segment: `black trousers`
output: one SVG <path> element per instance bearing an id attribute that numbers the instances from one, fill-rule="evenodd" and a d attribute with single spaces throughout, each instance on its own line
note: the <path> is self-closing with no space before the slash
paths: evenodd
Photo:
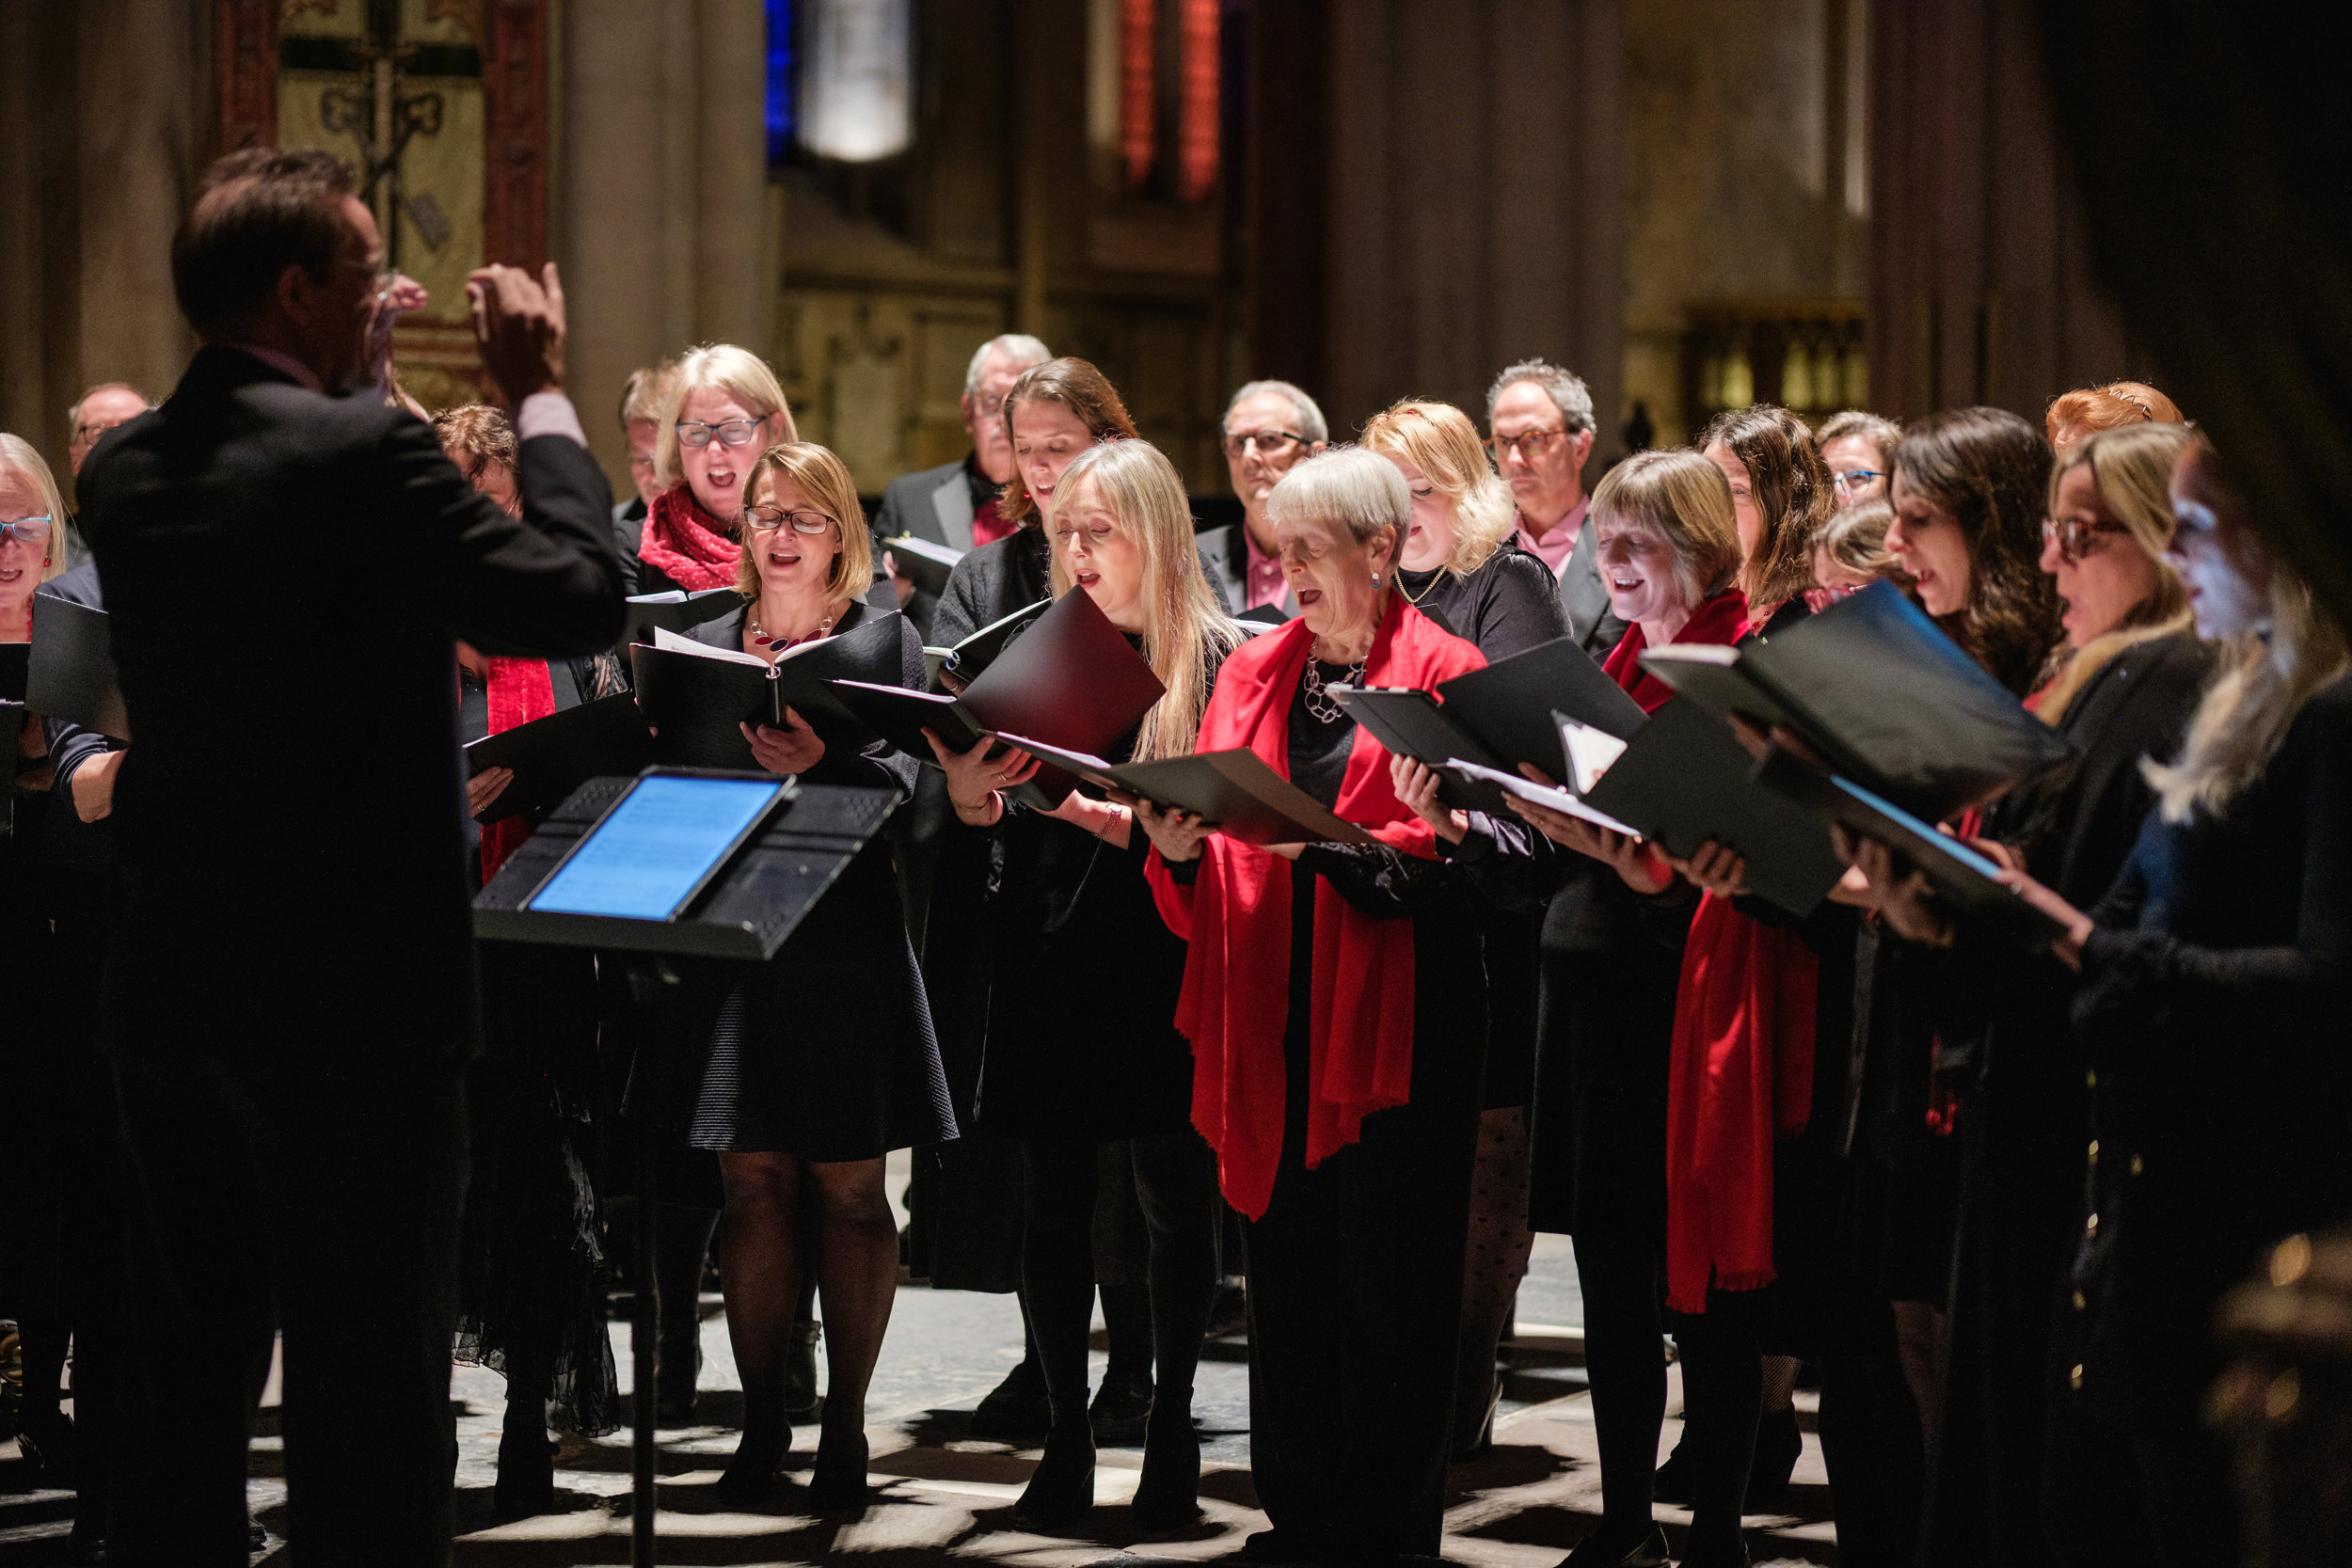
<path id="1" fill-rule="evenodd" d="M 1308 1171 L 1295 1118 L 1266 1214 L 1248 1227 L 1252 1470 L 1258 1497 L 1275 1528 L 1318 1556 L 1337 1560 L 1438 1553 L 1442 1526 L 1442 1483 L 1451 1450 L 1451 1419 L 1470 1180 L 1479 1113 L 1473 1074 L 1469 1093 L 1376 1113 L 1363 1120 L 1361 1139 Z"/>
<path id="2" fill-rule="evenodd" d="M 412 1042 L 404 1055 L 381 1038 L 355 1042 L 324 1019 L 315 1034 L 281 1051 L 184 1035 L 119 1057 L 118 1075 L 131 1150 L 129 1191 L 140 1420 L 119 1500 L 109 1561 L 130 1568 L 244 1568 L 247 1559 L 246 1487 L 248 1416 L 266 1373 L 274 1331 L 283 1331 L 283 1424 L 290 1526 L 303 1560 L 367 1568 L 421 1568 L 447 1562 L 452 1530 L 452 1417 L 449 1395 L 458 1221 L 467 1171 L 462 1062 Z"/>

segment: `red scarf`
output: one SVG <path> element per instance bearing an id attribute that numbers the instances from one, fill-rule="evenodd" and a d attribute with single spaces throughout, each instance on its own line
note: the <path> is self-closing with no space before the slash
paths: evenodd
<path id="1" fill-rule="evenodd" d="M 1203 843 L 1198 876 L 1190 887 L 1176 883 L 1154 851 L 1145 864 L 1158 906 L 1170 929 L 1189 942 L 1175 1023 L 1195 1048 L 1193 1122 L 1218 1154 L 1222 1190 L 1232 1206 L 1254 1220 L 1265 1214 L 1284 1139 L 1286 1089 L 1283 1036 L 1287 1017 L 1293 863 L 1214 833 Z M 1324 883 L 1316 886 L 1305 1162 L 1311 1169 L 1359 1137 L 1366 1115 L 1407 1103 L 1411 1083 L 1415 998 L 1412 922 L 1365 915 Z M 1195 745 L 1199 752 L 1247 747 L 1287 780 L 1288 713 L 1311 652 L 1312 633 L 1299 619 L 1243 644 L 1222 665 Z M 1363 678 L 1368 685 L 1427 688 L 1486 663 L 1478 650 L 1409 608 L 1395 596 L 1375 634 Z M 1335 812 L 1391 846 L 1426 858 L 1435 855 L 1432 830 L 1399 802 L 1390 784 L 1389 753 L 1360 726 L 1354 737 Z"/>
<path id="2" fill-rule="evenodd" d="M 485 679 L 488 717 L 488 734 L 494 735 L 552 715 L 556 710 L 548 664 L 543 659 L 492 657 L 485 659 Z M 485 885 L 516 849 L 530 837 L 533 825 L 522 815 L 513 815 L 483 826 L 481 841 L 482 875 Z"/>
<path id="3" fill-rule="evenodd" d="M 1639 656 L 1648 645 L 1640 623 L 1629 624 L 1620 641 L 1604 659 L 1603 668 L 1646 712 L 1654 712 L 1674 696 L 1673 689 L 1640 666 Z M 1735 641 L 1746 629 L 1746 603 L 1737 587 L 1729 587 L 1702 602 L 1674 641 L 1685 644 L 1727 644 Z"/>
<path id="4" fill-rule="evenodd" d="M 695 502 L 689 486 L 681 483 L 655 499 L 641 535 L 639 558 L 660 570 L 683 590 L 696 592 L 735 585 L 741 546 L 728 535 L 724 524 Z"/>
<path id="5" fill-rule="evenodd" d="M 993 499 L 975 511 L 972 527 L 973 545 L 975 548 L 997 542 L 1018 531 L 1018 525 L 1005 521 L 1000 515 L 1000 501 Z"/>
<path id="6" fill-rule="evenodd" d="M 1714 893 L 1704 895 L 1688 933 L 1678 987 L 1670 1070 L 1667 1139 L 1667 1286 L 1670 1309 L 1703 1314 L 1708 1290 L 1757 1291 L 1773 1281 L 1774 1141 L 1803 1132 L 1810 1111 L 1819 959 L 1792 929 L 1754 922 Z M 1741 625 L 1730 637 L 1683 635 L 1681 641 L 1733 641 L 1749 628 Z"/>

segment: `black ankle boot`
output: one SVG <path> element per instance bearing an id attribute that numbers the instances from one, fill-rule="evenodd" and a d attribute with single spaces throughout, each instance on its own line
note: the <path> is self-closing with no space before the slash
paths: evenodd
<path id="1" fill-rule="evenodd" d="M 1202 1516 L 1197 1497 L 1200 1465 L 1199 1435 L 1192 1423 L 1188 1400 L 1183 1406 L 1156 1402 L 1148 1422 L 1141 1479 L 1131 1503 L 1131 1520 L 1139 1529 L 1154 1532 L 1181 1529 L 1197 1522 Z"/>
<path id="2" fill-rule="evenodd" d="M 1748 1485 L 1743 1505 L 1746 1514 L 1786 1513 L 1792 1470 L 1804 1449 L 1794 1409 L 1764 1412 L 1760 1418 Z"/>
<path id="3" fill-rule="evenodd" d="M 774 1492 L 777 1472 L 791 1448 L 790 1423 L 779 1420 L 771 1427 L 748 1420 L 735 1453 L 714 1490 L 720 1501 L 732 1509 L 755 1508 L 768 1501 Z"/>
<path id="4" fill-rule="evenodd" d="M 1666 1460 L 1656 1470 L 1653 1484 L 1653 1498 L 1656 1502 L 1680 1507 L 1689 1507 L 1694 1497 L 1687 1435 L 1679 1439 Z"/>
<path id="5" fill-rule="evenodd" d="M 1063 1526 L 1089 1515 L 1093 1506 L 1096 1452 L 1091 1428 L 1083 1414 L 1057 1420 L 1047 1438 L 1041 1462 L 1010 1515 L 1015 1523 L 1029 1528 L 1050 1528 Z"/>
<path id="6" fill-rule="evenodd" d="M 812 1319 L 802 1319 L 794 1323 L 785 1368 L 786 1413 L 795 1419 L 804 1419 L 817 1412 L 819 1401 L 817 1369 L 817 1353 L 821 1335 L 821 1323 Z"/>
<path id="7" fill-rule="evenodd" d="M 827 1429 L 821 1434 L 808 1492 L 810 1505 L 820 1512 L 863 1510 L 868 1502 L 867 1465 L 869 1450 L 863 1431 Z"/>
<path id="8" fill-rule="evenodd" d="M 522 1518 L 548 1513 L 554 1506 L 553 1465 L 544 1427 L 526 1419 L 521 1425 L 512 1425 L 501 1434 L 493 1496 L 493 1513 L 503 1519 Z"/>

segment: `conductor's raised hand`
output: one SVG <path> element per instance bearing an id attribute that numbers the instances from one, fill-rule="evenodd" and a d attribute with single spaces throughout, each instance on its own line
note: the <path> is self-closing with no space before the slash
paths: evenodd
<path id="1" fill-rule="evenodd" d="M 1197 816 L 1172 807 L 1164 811 L 1149 800 L 1136 799 L 1131 802 L 1136 822 L 1141 825 L 1164 862 L 1180 864 L 1199 857 L 1202 843 L 1214 828 Z"/>
<path id="2" fill-rule="evenodd" d="M 561 390 L 564 380 L 565 309 L 564 294 L 555 264 L 549 261 L 536 281 L 524 269 L 494 263 L 469 273 L 467 290 L 479 352 L 511 411 L 536 392 Z"/>
<path id="3" fill-rule="evenodd" d="M 1437 835 L 1451 844 L 1459 844 L 1467 834 L 1468 821 L 1467 815 L 1445 805 L 1439 798 L 1439 778 L 1433 768 L 1412 758 L 1392 754 L 1391 768 L 1392 787 L 1402 804 L 1431 826 Z"/>
<path id="4" fill-rule="evenodd" d="M 1009 748 L 992 756 L 992 749 L 999 743 L 992 736 L 982 736 L 972 748 L 961 752 L 948 749 L 935 731 L 927 727 L 923 733 L 946 778 L 951 800 L 960 812 L 969 817 L 985 810 L 994 791 L 1014 787 L 1033 777 L 1040 766 L 1037 759 L 1016 748 Z"/>
<path id="5" fill-rule="evenodd" d="M 803 719 L 788 706 L 785 710 L 786 727 L 782 729 L 763 725 L 755 728 L 746 722 L 740 726 L 759 767 L 779 775 L 796 775 L 816 765 L 824 755 L 825 746 Z"/>

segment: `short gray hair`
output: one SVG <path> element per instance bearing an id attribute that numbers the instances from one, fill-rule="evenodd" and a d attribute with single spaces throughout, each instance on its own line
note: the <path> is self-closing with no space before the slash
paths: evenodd
<path id="1" fill-rule="evenodd" d="M 1244 385 L 1233 393 L 1220 420 L 1221 429 L 1229 422 L 1234 407 L 1250 397 L 1267 393 L 1282 395 L 1291 403 L 1298 428 L 1295 434 L 1305 436 L 1311 443 L 1328 440 L 1328 424 L 1320 407 L 1310 395 L 1294 384 L 1279 380 L 1256 380 Z"/>
<path id="2" fill-rule="evenodd" d="M 1053 354 L 1040 339 L 1026 334 L 1001 334 L 981 344 L 970 360 L 964 381 L 962 396 L 977 396 L 979 380 L 989 359 L 998 354 L 1018 361 L 1018 369 L 1025 370 L 1052 359 Z"/>
<path id="3" fill-rule="evenodd" d="M 1295 465 L 1275 484 L 1266 503 L 1268 521 L 1275 526 L 1328 516 L 1343 523 L 1358 545 L 1364 544 L 1384 528 L 1391 531 L 1400 547 L 1411 525 L 1411 494 L 1395 464 L 1372 451 L 1351 444 L 1327 450 Z"/>
<path id="4" fill-rule="evenodd" d="M 1486 398 L 1486 420 L 1491 433 L 1495 405 L 1502 393 L 1516 383 L 1528 382 L 1537 385 L 1549 398 L 1564 417 L 1565 431 L 1571 435 L 1596 429 L 1594 405 L 1590 390 L 1581 378 L 1541 358 L 1533 358 L 1506 367 L 1490 385 Z"/>

